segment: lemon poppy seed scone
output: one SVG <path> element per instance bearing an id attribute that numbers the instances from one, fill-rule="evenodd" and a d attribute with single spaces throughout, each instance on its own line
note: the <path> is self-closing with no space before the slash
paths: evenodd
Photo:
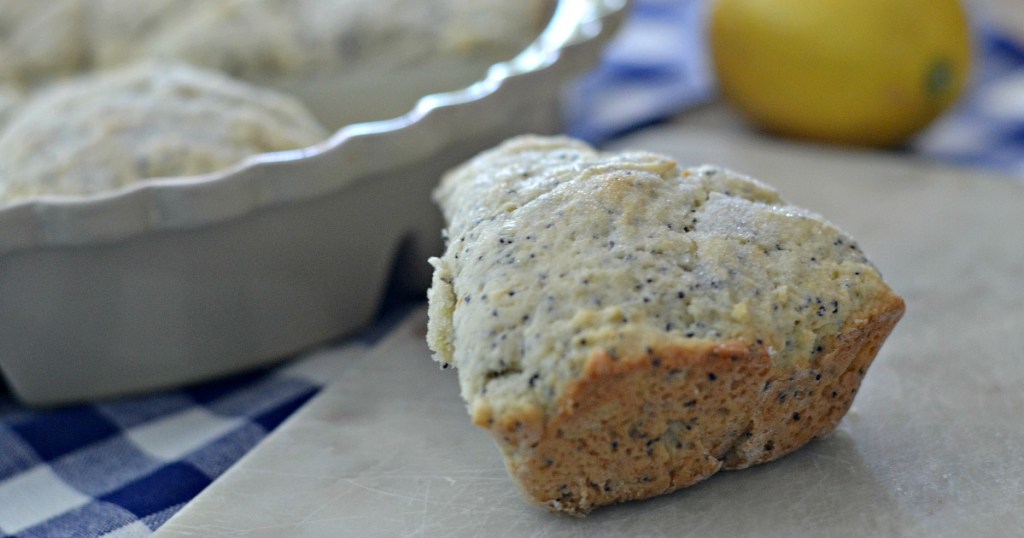
<path id="1" fill-rule="evenodd" d="M 904 306 L 851 238 L 819 216 L 785 203 L 774 190 L 752 179 L 714 166 L 682 169 L 668 157 L 645 153 L 602 154 L 579 142 L 563 138 L 520 137 L 483 154 L 445 176 L 435 195 L 448 221 L 446 253 L 431 260 L 435 271 L 429 298 L 428 344 L 443 366 L 455 366 L 473 422 L 491 432 L 503 452 L 509 472 L 529 499 L 552 510 L 583 514 L 597 506 L 663 494 L 698 482 L 723 469 L 739 469 L 778 458 L 831 431 L 848 409 L 872 359 L 903 313 Z"/>
<path id="2" fill-rule="evenodd" d="M 254 154 L 305 147 L 326 139 L 327 132 L 300 102 L 291 97 L 237 81 L 223 75 L 180 64 L 147 63 L 69 81 L 34 96 L 17 108 L 0 137 L 0 203 L 41 194 L 73 195 L 94 193 L 125 186 L 142 179 L 200 174 L 220 170 Z"/>

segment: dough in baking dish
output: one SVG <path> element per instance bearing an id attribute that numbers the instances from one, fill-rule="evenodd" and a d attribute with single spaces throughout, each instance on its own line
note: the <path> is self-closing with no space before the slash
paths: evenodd
<path id="1" fill-rule="evenodd" d="M 121 187 L 148 178 L 201 174 L 226 168 L 253 154 L 306 147 L 325 140 L 327 132 L 300 103 L 292 97 L 237 81 L 221 74 L 181 64 L 145 63 L 131 67 L 72 80 L 42 91 L 21 105 L 0 136 L 0 200 L 8 201 L 43 194 L 89 194 Z"/>

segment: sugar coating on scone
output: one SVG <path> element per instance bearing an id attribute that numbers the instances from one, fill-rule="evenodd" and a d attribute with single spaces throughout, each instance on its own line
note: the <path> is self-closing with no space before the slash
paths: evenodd
<path id="1" fill-rule="evenodd" d="M 665 493 L 695 483 L 724 468 L 740 468 L 777 458 L 832 430 L 848 408 L 869 363 L 903 312 L 903 301 L 892 292 L 852 238 L 817 215 L 784 202 L 775 190 L 746 176 L 713 166 L 682 169 L 671 158 L 642 152 L 603 154 L 567 138 L 519 137 L 481 155 L 447 175 L 435 194 L 448 221 L 446 253 L 430 261 L 435 269 L 431 291 L 428 342 L 438 362 L 457 367 L 462 392 L 475 423 L 493 432 L 511 473 L 528 498 L 555 510 L 583 514 L 596 506 Z"/>
<path id="2" fill-rule="evenodd" d="M 146 63 L 129 68 L 107 72 L 58 85 L 29 99 L 19 107 L 0 136 L 0 200 L 8 201 L 41 194 L 88 194 L 122 187 L 142 179 L 200 174 L 220 170 L 254 154 L 309 146 L 324 140 L 328 133 L 295 98 L 237 81 L 220 74 L 180 64 Z"/>

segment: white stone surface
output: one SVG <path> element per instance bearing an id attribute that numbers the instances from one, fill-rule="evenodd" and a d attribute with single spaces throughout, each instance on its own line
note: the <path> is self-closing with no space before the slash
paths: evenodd
<path id="1" fill-rule="evenodd" d="M 643 132 L 618 144 L 672 154 L 687 164 L 714 161 L 775 184 L 789 200 L 820 212 L 855 236 L 909 306 L 905 317 L 882 349 L 853 406 L 834 434 L 774 463 L 742 471 L 722 473 L 697 486 L 661 498 L 598 510 L 583 520 L 551 515 L 520 500 L 488 435 L 472 426 L 459 397 L 454 373 L 437 369 L 423 342 L 423 314 L 419 311 L 369 355 L 356 359 L 335 382 L 160 529 L 158 536 L 759 536 L 1021 536 L 1024 531 L 1024 186 L 969 171 L 941 167 L 896 156 L 765 141 L 757 138 L 695 131 L 676 125 Z"/>

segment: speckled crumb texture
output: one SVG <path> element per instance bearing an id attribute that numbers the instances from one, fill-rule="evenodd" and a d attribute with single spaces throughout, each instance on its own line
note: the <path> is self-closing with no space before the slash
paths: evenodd
<path id="1" fill-rule="evenodd" d="M 905 308 L 852 238 L 814 213 L 787 204 L 773 189 L 751 178 L 713 166 L 681 168 L 668 157 L 641 152 L 602 154 L 572 139 L 527 136 L 513 139 L 450 172 L 435 193 L 448 221 L 446 253 L 430 261 L 435 266 L 427 341 L 442 367 L 455 366 L 473 422 L 492 433 L 504 455 L 510 473 L 528 499 L 552 510 L 581 515 L 598 506 L 664 494 L 696 483 L 723 469 L 740 469 L 780 457 L 833 430 L 850 405 L 873 358 Z"/>

